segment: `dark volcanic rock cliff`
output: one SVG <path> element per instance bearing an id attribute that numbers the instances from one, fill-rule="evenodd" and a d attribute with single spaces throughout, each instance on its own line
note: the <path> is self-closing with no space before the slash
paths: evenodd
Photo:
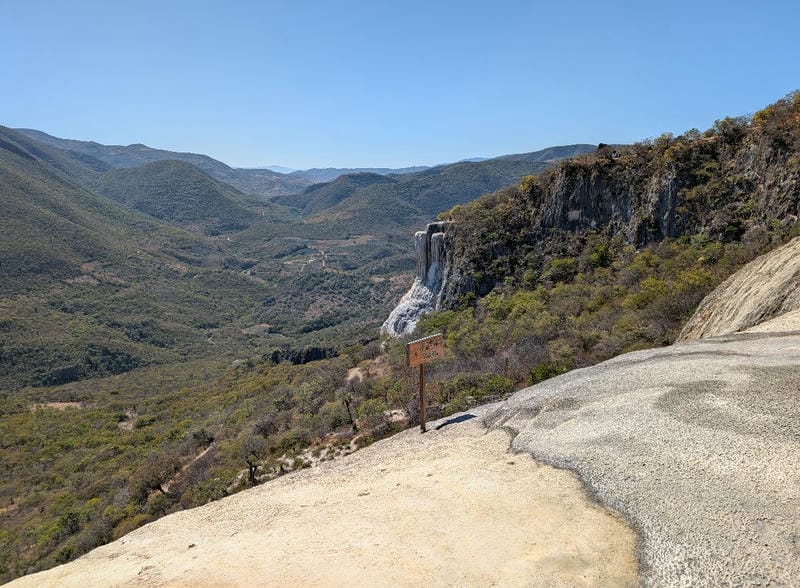
<path id="1" fill-rule="evenodd" d="M 800 94 L 795 93 L 748 118 L 722 119 L 704 133 L 693 130 L 678 137 L 667 135 L 630 146 L 600 146 L 595 153 L 563 162 L 535 177 L 525 177 L 519 186 L 507 188 L 451 211 L 454 262 L 442 293 L 440 307 L 453 308 L 470 295 L 483 296 L 501 282 L 523 283 L 525 272 L 542 269 L 537 259 L 558 253 L 561 244 L 583 234 L 597 234 L 641 247 L 664 239 L 692 236 L 724 242 L 741 240 L 750 232 L 779 224 L 795 224 L 800 203 Z"/>
<path id="2" fill-rule="evenodd" d="M 613 165 L 585 166 L 582 162 L 563 166 L 542 192 L 540 222 L 542 227 L 563 229 L 573 231 L 589 229 L 606 228 L 622 233 L 629 242 L 645 242 L 669 236 L 676 236 L 679 232 L 676 226 L 676 196 L 683 183 L 677 177 L 675 170 L 665 170 L 652 175 L 646 174 L 646 170 L 634 170 L 620 178 Z"/>

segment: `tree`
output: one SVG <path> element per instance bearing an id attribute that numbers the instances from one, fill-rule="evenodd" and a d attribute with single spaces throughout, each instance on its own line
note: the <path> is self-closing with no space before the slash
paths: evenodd
<path id="1" fill-rule="evenodd" d="M 261 461 L 266 448 L 266 441 L 261 437 L 250 437 L 241 445 L 240 454 L 247 464 L 248 472 L 248 483 L 253 486 L 258 483 L 256 476 L 260 461 Z"/>
<path id="2" fill-rule="evenodd" d="M 254 427 L 254 432 L 266 439 L 270 435 L 274 434 L 279 430 L 273 414 L 267 414 L 257 421 Z"/>
<path id="3" fill-rule="evenodd" d="M 349 388 L 343 388 L 339 389 L 338 394 L 341 399 L 344 406 L 345 406 L 350 424 L 354 433 L 358 431 L 357 423 L 354 418 L 352 407 L 353 407 L 355 387 L 355 383 L 348 383 Z"/>
<path id="4" fill-rule="evenodd" d="M 163 495 L 167 494 L 166 483 L 173 477 L 180 467 L 180 462 L 175 456 L 166 454 L 157 454 L 152 456 L 140 467 L 135 476 L 132 483 L 132 496 L 140 503 L 145 503 L 151 491 L 158 491 Z"/>

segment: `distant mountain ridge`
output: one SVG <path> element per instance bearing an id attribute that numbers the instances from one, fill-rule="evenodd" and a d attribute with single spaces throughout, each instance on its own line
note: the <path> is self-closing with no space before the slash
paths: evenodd
<path id="1" fill-rule="evenodd" d="M 530 153 L 508 155 L 482 161 L 447 164 L 400 175 L 383 176 L 372 173 L 342 175 L 330 182 L 311 186 L 299 194 L 276 197 L 274 202 L 294 208 L 315 221 L 322 222 L 327 218 L 344 219 L 353 224 L 366 223 L 366 226 L 379 227 L 391 223 L 401 226 L 414 226 L 457 204 L 463 204 L 484 194 L 518 182 L 523 176 L 538 173 L 556 160 L 593 152 L 597 146 L 586 144 L 553 147 Z"/>
<path id="2" fill-rule="evenodd" d="M 306 179 L 315 182 L 329 182 L 343 175 L 362 173 L 367 173 L 383 175 L 400 175 L 422 171 L 429 168 L 429 166 L 413 166 L 401 168 L 314 168 L 304 170 L 293 171 L 290 176 Z"/>
<path id="3" fill-rule="evenodd" d="M 260 166 L 256 168 L 250 168 L 253 169 L 267 169 L 274 172 L 284 174 L 289 174 L 298 171 L 302 171 L 294 168 L 278 165 L 269 165 L 267 166 Z M 247 168 L 239 168 L 242 169 L 249 169 Z"/>
<path id="4" fill-rule="evenodd" d="M 433 175 L 438 175 L 438 170 L 465 164 L 484 164 L 488 162 L 511 161 L 522 163 L 546 163 L 560 158 L 583 154 L 593 151 L 596 147 L 592 145 L 575 145 L 554 147 L 531 153 L 507 155 L 493 158 L 474 157 L 454 163 L 431 166 L 415 166 L 400 168 L 316 168 L 285 173 L 276 170 L 291 170 L 280 166 L 270 166 L 258 168 L 236 168 L 203 154 L 170 151 L 150 147 L 144 144 L 118 145 L 105 145 L 98 142 L 59 138 L 35 129 L 21 128 L 13 130 L 42 144 L 75 154 L 75 158 L 86 158 L 82 165 L 89 167 L 104 164 L 113 168 L 131 168 L 158 161 L 170 160 L 181 161 L 194 165 L 216 180 L 222 181 L 244 193 L 266 199 L 281 199 L 282 204 L 288 203 L 283 197 L 299 193 L 311 185 L 332 181 L 344 175 L 363 173 L 391 176 L 409 176 L 403 179 L 416 179 L 416 175 L 434 170 Z M 507 176 L 502 183 L 490 182 L 484 186 L 483 191 L 492 191 L 503 185 L 516 182 L 515 171 Z M 535 173 L 541 169 L 523 170 L 520 175 Z M 474 195 L 464 201 L 477 197 L 484 192 L 469 192 Z"/>
<path id="5" fill-rule="evenodd" d="M 169 160 L 182 161 L 194 165 L 215 179 L 222 181 L 248 194 L 264 197 L 269 197 L 296 192 L 313 183 L 305 178 L 289 176 L 266 169 L 251 169 L 233 168 L 224 163 L 202 154 L 177 152 L 153 148 L 142 144 L 123 145 L 105 145 L 92 141 L 84 141 L 59 138 L 34 129 L 15 129 L 15 131 L 39 142 L 59 149 L 93 157 L 115 168 L 130 168 L 158 161 Z"/>
<path id="6" fill-rule="evenodd" d="M 149 147 L 143 144 L 119 145 L 106 145 L 91 141 L 85 141 L 59 138 L 34 129 L 21 128 L 14 130 L 37 141 L 63 150 L 86 154 L 105 162 L 115 168 L 127 168 L 167 159 L 185 161 L 194 165 L 213 176 L 226 173 L 232 168 L 206 155 L 192 153 L 168 151 Z"/>

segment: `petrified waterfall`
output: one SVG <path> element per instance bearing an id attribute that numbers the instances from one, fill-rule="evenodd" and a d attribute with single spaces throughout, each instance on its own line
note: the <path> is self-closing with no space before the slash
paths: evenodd
<path id="1" fill-rule="evenodd" d="M 446 229 L 450 222 L 438 222 L 427 225 L 425 231 L 418 231 L 415 235 L 415 244 L 417 267 L 415 280 L 411 288 L 402 298 L 381 327 L 381 333 L 396 337 L 409 334 L 413 331 L 421 315 L 438 308 L 445 279 L 448 254 Z"/>

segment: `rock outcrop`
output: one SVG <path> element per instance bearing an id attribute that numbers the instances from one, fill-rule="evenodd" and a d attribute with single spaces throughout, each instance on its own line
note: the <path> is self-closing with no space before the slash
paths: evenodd
<path id="1" fill-rule="evenodd" d="M 719 336 L 749 330 L 778 330 L 787 331 L 800 329 L 800 319 L 797 312 L 800 308 L 800 236 L 787 244 L 759 257 L 731 276 L 704 299 L 679 336 L 678 341 Z"/>
<path id="2" fill-rule="evenodd" d="M 797 534 L 800 523 L 800 373 L 800 334 L 745 333 L 625 354 L 592 367 L 573 371 L 518 392 L 487 417 L 489 424 L 513 433 L 512 449 L 530 453 L 537 459 L 575 473 L 584 481 L 591 496 L 622 514 L 638 531 L 641 563 L 641 587 L 716 586 L 795 586 L 800 575 Z"/>
<path id="3" fill-rule="evenodd" d="M 613 160 L 604 160 L 593 166 L 564 164 L 553 176 L 552 182 L 543 193 L 540 204 L 541 216 L 539 221 L 544 229 L 556 228 L 575 232 L 588 229 L 608 228 L 614 233 L 622 234 L 629 243 L 643 244 L 679 235 L 682 228 L 676 213 L 677 193 L 688 184 L 687 179 L 679 176 L 674 169 L 666 169 L 650 174 L 650 170 L 636 169 L 629 175 L 619 174 Z"/>
<path id="4" fill-rule="evenodd" d="M 535 275 L 550 258 L 566 256 L 572 235 L 599 235 L 640 248 L 669 239 L 692 236 L 719 242 L 739 242 L 755 231 L 783 232 L 796 223 L 800 212 L 800 93 L 795 93 L 759 112 L 751 118 L 722 119 L 704 134 L 694 130 L 675 138 L 669 135 L 628 146 L 601 145 L 594 154 L 562 162 L 535 177 L 525 177 L 519 185 L 502 190 L 449 212 L 456 223 L 453 233 L 454 270 L 442 306 L 450 309 L 471 294 L 481 298 L 499 284 L 525 284 L 525 274 Z"/>
<path id="5" fill-rule="evenodd" d="M 427 225 L 426 230 L 415 232 L 415 246 L 417 262 L 416 276 L 412 287 L 402 298 L 381 327 L 381 334 L 397 337 L 411 333 L 422 315 L 441 307 L 441 294 L 449 273 L 452 260 L 452 252 L 449 246 L 448 228 L 451 222 L 435 222 Z"/>

